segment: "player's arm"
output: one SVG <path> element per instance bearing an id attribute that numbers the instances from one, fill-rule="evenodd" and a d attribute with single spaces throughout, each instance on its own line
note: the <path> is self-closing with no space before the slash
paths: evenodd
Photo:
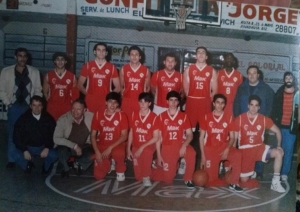
<path id="1" fill-rule="evenodd" d="M 153 144 L 158 142 L 159 138 L 159 130 L 154 130 L 153 133 L 153 137 L 147 142 L 146 142 L 141 146 L 139 148 L 135 153 L 135 156 L 134 154 L 135 158 L 141 157 L 140 156 L 141 154 L 146 147 Z"/>
<path id="2" fill-rule="evenodd" d="M 119 73 L 120 85 L 121 96 L 122 94 L 123 96 L 123 93 L 125 85 L 124 78 L 124 72 L 123 67 L 122 67 Z"/>
<path id="3" fill-rule="evenodd" d="M 96 138 L 97 134 L 97 130 L 93 130 L 92 128 L 90 137 L 92 146 L 95 153 L 95 158 L 98 163 L 101 163 L 102 161 L 102 156 L 98 148 Z"/>
<path id="4" fill-rule="evenodd" d="M 117 78 L 112 78 L 112 82 L 114 86 L 115 87 L 113 91 L 119 93 L 121 90 L 120 81 L 119 77 L 115 77 Z"/>
<path id="5" fill-rule="evenodd" d="M 121 132 L 121 134 L 119 138 L 109 146 L 103 151 L 102 155 L 104 158 L 108 158 L 108 157 L 110 154 L 113 148 L 114 148 L 120 144 L 126 141 L 128 137 L 128 129 L 123 129 Z"/>
<path id="6" fill-rule="evenodd" d="M 154 72 L 151 78 L 150 83 L 150 87 L 152 95 L 154 96 L 156 95 L 157 87 L 157 80 L 158 72 Z"/>
<path id="7" fill-rule="evenodd" d="M 46 100 L 48 101 L 49 97 L 50 87 L 48 80 L 48 74 L 46 74 L 44 78 L 43 87 L 43 94 Z"/>
<path id="8" fill-rule="evenodd" d="M 164 161 L 163 160 L 161 155 L 161 151 L 162 137 L 161 131 L 159 131 L 159 138 L 157 143 L 156 141 L 156 151 L 158 164 L 159 166 L 163 166 Z"/>
<path id="9" fill-rule="evenodd" d="M 282 137 L 280 129 L 274 124 L 273 125 L 270 129 L 270 130 L 274 132 L 276 136 L 278 142 L 277 147 L 280 147 L 281 148 Z"/>
<path id="10" fill-rule="evenodd" d="M 79 98 L 79 91 L 77 87 L 77 82 L 78 84 L 76 76 L 74 74 L 73 85 L 73 86 L 70 94 L 72 98 L 72 101 L 77 100 L 75 99 Z"/>
<path id="11" fill-rule="evenodd" d="M 145 84 L 144 91 L 146 92 L 150 92 L 151 87 L 150 86 L 151 73 L 150 72 L 148 68 L 147 70 L 146 79 L 145 80 Z"/>
<path id="12" fill-rule="evenodd" d="M 128 135 L 127 148 L 127 159 L 132 160 L 133 158 L 132 152 L 131 149 L 133 138 L 133 132 L 132 128 L 131 128 Z"/>
<path id="13" fill-rule="evenodd" d="M 78 86 L 79 91 L 85 95 L 86 95 L 87 91 L 86 93 L 86 87 L 85 89 L 84 84 L 86 81 L 87 77 L 85 77 L 81 75 L 80 74 L 78 81 L 77 88 Z"/>
<path id="14" fill-rule="evenodd" d="M 214 95 L 217 94 L 218 90 L 217 92 L 218 87 L 217 78 L 217 74 L 216 70 L 213 69 L 211 83 L 211 97 L 213 98 Z"/>
<path id="15" fill-rule="evenodd" d="M 201 158 L 200 168 L 201 168 L 205 167 L 206 159 L 204 151 L 204 139 L 206 132 L 205 130 L 200 129 L 199 145 L 200 146 Z"/>
<path id="16" fill-rule="evenodd" d="M 193 137 L 193 133 L 191 128 L 189 128 L 185 130 L 186 134 L 186 138 L 181 147 L 179 153 L 180 157 L 184 157 L 185 153 L 186 153 L 186 149 L 190 142 L 192 141 Z"/>
<path id="17" fill-rule="evenodd" d="M 189 67 L 188 67 L 184 70 L 183 77 L 183 90 L 186 96 L 188 96 L 189 86 L 190 86 L 189 79 Z"/>
<path id="18" fill-rule="evenodd" d="M 229 134 L 229 141 L 227 146 L 221 154 L 221 160 L 225 160 L 227 159 L 230 148 L 234 146 L 233 145 L 235 141 L 235 133 L 234 131 L 230 131 Z"/>

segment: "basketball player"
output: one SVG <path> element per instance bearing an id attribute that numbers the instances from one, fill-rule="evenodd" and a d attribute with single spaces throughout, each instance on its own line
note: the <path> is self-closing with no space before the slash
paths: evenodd
<path id="1" fill-rule="evenodd" d="M 185 108 L 186 113 L 191 120 L 191 124 L 194 130 L 196 125 L 200 118 L 206 114 L 211 111 L 212 106 L 211 105 L 212 98 L 217 92 L 217 74 L 215 70 L 211 66 L 207 65 L 206 61 L 208 58 L 208 53 L 206 47 L 197 47 L 196 52 L 196 63 L 191 65 L 185 69 L 183 76 L 183 87 L 186 97 L 187 97 L 186 102 L 186 110 Z"/>
<path id="2" fill-rule="evenodd" d="M 220 186 L 225 183 L 218 179 L 218 172 L 219 164 L 221 160 L 228 160 L 232 168 L 232 171 L 229 188 L 237 192 L 243 192 L 243 189 L 239 186 L 239 182 L 241 167 L 241 153 L 237 149 L 233 147 L 234 139 L 234 131 L 230 131 L 231 125 L 233 121 L 233 117 L 224 111 L 225 106 L 227 101 L 226 97 L 222 94 L 216 94 L 213 98 L 213 104 L 214 108 L 213 112 L 207 114 L 201 118 L 200 123 L 200 137 L 201 163 L 201 167 L 205 166 L 204 167 L 207 172 L 209 176 L 209 182 L 205 185 L 212 186 Z"/>
<path id="3" fill-rule="evenodd" d="M 187 187 L 190 188 L 194 188 L 192 181 L 193 174 L 195 165 L 195 150 L 188 144 L 193 140 L 193 135 L 190 123 L 188 118 L 186 114 L 180 111 L 178 107 L 180 102 L 181 98 L 179 93 L 175 91 L 170 91 L 166 98 L 169 106 L 168 110 L 160 114 L 157 118 L 157 122 L 159 126 L 160 130 L 161 137 L 161 141 L 156 143 L 157 161 L 158 166 L 156 169 L 152 169 L 152 179 L 154 180 L 163 181 L 167 183 L 171 183 L 176 175 L 177 167 L 179 158 L 184 158 L 186 162 L 186 170 L 183 178 Z"/>
<path id="4" fill-rule="evenodd" d="M 225 112 L 230 115 L 233 115 L 233 104 L 236 93 L 239 85 L 242 84 L 243 80 L 243 76 L 235 67 L 237 66 L 236 61 L 236 59 L 232 53 L 226 53 L 224 56 L 224 69 L 220 70 L 218 73 L 218 79 L 217 77 L 218 83 L 218 93 L 225 95 L 227 99 L 227 103 L 225 108 L 224 109 Z"/>
<path id="5" fill-rule="evenodd" d="M 93 52 L 95 56 L 95 60 L 88 62 L 82 67 L 78 82 L 78 87 L 81 92 L 86 95 L 85 100 L 87 105 L 87 109 L 92 112 L 96 112 L 100 109 L 101 110 L 105 110 L 105 97 L 111 90 L 112 83 L 114 86 L 114 92 L 120 92 L 120 83 L 117 70 L 115 66 L 107 61 L 106 57 L 108 53 L 107 46 L 105 43 L 98 43 L 93 47 Z M 85 89 L 84 85 L 87 79 L 87 85 Z"/>
<path id="6" fill-rule="evenodd" d="M 137 46 L 131 46 L 128 51 L 130 62 L 126 64 L 121 68 L 120 73 L 120 79 L 122 98 L 122 110 L 126 113 L 129 118 L 133 111 L 139 111 L 138 97 L 140 93 L 145 92 L 150 92 L 150 78 L 151 74 L 147 67 L 141 64 L 140 60 L 143 53 L 141 49 Z"/>
<path id="7" fill-rule="evenodd" d="M 153 104 L 153 96 L 149 93 L 143 92 L 138 97 L 139 101 L 140 109 L 139 111 L 134 111 L 129 119 L 130 129 L 128 138 L 127 151 L 127 157 L 129 160 L 133 160 L 133 165 L 135 177 L 137 180 L 142 181 L 144 186 L 148 187 L 152 185 L 150 180 L 152 159 L 155 151 L 155 144 L 159 138 L 159 129 L 158 124 L 155 123 L 156 119 L 156 116 L 150 109 L 151 104 Z"/>
<path id="8" fill-rule="evenodd" d="M 266 162 L 272 158 L 274 158 L 274 173 L 271 186 L 271 189 L 280 193 L 284 193 L 285 190 L 280 183 L 280 172 L 282 164 L 282 158 L 284 153 L 281 147 L 281 143 L 282 137 L 279 128 L 275 125 L 271 119 L 265 116 L 258 113 L 260 108 L 261 100 L 258 96 L 254 95 L 250 95 L 248 101 L 248 112 L 242 114 L 237 117 L 234 122 L 234 129 L 236 132 L 236 139 L 238 136 L 238 146 L 242 153 L 241 181 L 245 184 L 254 173 L 254 167 L 256 161 L 261 161 Z M 269 129 L 275 133 L 278 143 L 278 147 L 270 147 L 269 145 L 265 145 L 263 141 L 264 133 L 266 129 Z"/>
<path id="9" fill-rule="evenodd" d="M 176 91 L 180 93 L 182 92 L 182 74 L 178 71 L 175 70 L 176 62 L 176 57 L 174 53 L 169 53 L 164 56 L 164 61 L 163 61 L 165 68 L 154 73 L 151 78 L 151 91 L 155 98 L 153 112 L 157 114 L 157 115 L 167 110 L 168 106 L 167 102 L 165 98 L 168 92 L 172 90 Z"/>
<path id="10" fill-rule="evenodd" d="M 72 101 L 79 97 L 79 92 L 77 88 L 77 81 L 75 75 L 69 71 L 65 69 L 67 62 L 67 55 L 61 52 L 57 52 L 53 54 L 52 59 L 56 68 L 47 73 L 44 78 L 43 87 L 43 92 L 44 96 L 48 102 L 47 106 L 47 110 L 52 116 L 56 120 L 62 115 L 66 113 L 71 109 L 72 105 Z"/>
<path id="11" fill-rule="evenodd" d="M 119 93 L 111 92 L 106 95 L 106 109 L 97 111 L 94 115 L 92 122 L 91 133 L 91 142 L 95 153 L 94 172 L 94 177 L 98 180 L 103 179 L 110 170 L 111 162 L 112 158 L 116 163 L 117 181 L 124 181 L 125 177 L 124 173 L 126 169 L 126 166 L 124 162 L 125 158 L 125 142 L 128 136 L 128 121 L 127 117 L 125 113 L 120 111 L 116 111 L 121 103 L 121 97 Z M 97 131 L 99 131 L 98 138 L 97 137 Z"/>

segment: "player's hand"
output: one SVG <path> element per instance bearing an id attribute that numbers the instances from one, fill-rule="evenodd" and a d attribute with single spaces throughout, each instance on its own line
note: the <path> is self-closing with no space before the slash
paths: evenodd
<path id="1" fill-rule="evenodd" d="M 133 157 L 133 155 L 130 149 L 129 151 L 128 149 L 127 154 L 127 159 L 131 161 L 132 161 Z"/>
<path id="2" fill-rule="evenodd" d="M 180 157 L 184 157 L 186 153 L 186 145 L 183 144 L 180 149 L 179 153 Z"/>
<path id="3" fill-rule="evenodd" d="M 229 148 L 225 148 L 225 150 L 220 154 L 221 156 L 221 160 L 226 160 L 228 156 L 229 150 Z"/>
<path id="4" fill-rule="evenodd" d="M 108 148 L 104 150 L 106 151 L 103 151 L 102 156 L 104 158 L 108 158 L 112 150 L 112 147 L 110 146 L 108 147 L 106 147 Z"/>
<path id="5" fill-rule="evenodd" d="M 277 147 L 277 149 L 281 155 L 282 157 L 284 154 L 284 152 L 282 148 L 281 147 Z"/>
<path id="6" fill-rule="evenodd" d="M 206 164 L 206 159 L 203 155 L 203 157 L 201 157 L 200 168 L 203 169 L 204 168 L 205 170 Z"/>
<path id="7" fill-rule="evenodd" d="M 135 152 L 134 156 L 135 158 L 139 158 L 141 154 L 142 153 L 144 148 L 143 147 L 139 147 L 137 151 Z"/>
<path id="8" fill-rule="evenodd" d="M 77 144 L 76 147 L 74 150 L 75 151 L 77 156 L 81 156 L 82 154 L 82 150 Z"/>
<path id="9" fill-rule="evenodd" d="M 29 160 L 27 161 L 31 160 L 31 153 L 30 155 L 29 151 L 25 150 L 27 151 L 24 151 L 23 155 L 24 155 L 25 160 Z"/>
<path id="10" fill-rule="evenodd" d="M 100 152 L 96 153 L 95 154 L 95 159 L 97 163 L 102 163 L 102 156 Z"/>
<path id="11" fill-rule="evenodd" d="M 46 158 L 48 156 L 49 150 L 48 148 L 44 148 L 41 153 L 40 156 L 42 158 Z"/>
<path id="12" fill-rule="evenodd" d="M 159 166 L 163 167 L 164 162 L 161 156 L 159 157 L 157 157 L 157 162 Z"/>

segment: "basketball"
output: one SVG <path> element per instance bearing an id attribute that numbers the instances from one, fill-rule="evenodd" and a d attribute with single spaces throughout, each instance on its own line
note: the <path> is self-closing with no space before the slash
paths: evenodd
<path id="1" fill-rule="evenodd" d="M 193 181 L 195 185 L 200 186 L 205 186 L 208 181 L 209 176 L 208 176 L 207 172 L 203 169 L 199 170 L 198 170 L 194 172 L 193 177 Z"/>
<path id="2" fill-rule="evenodd" d="M 223 178 L 225 178 L 225 182 L 228 184 L 231 184 L 231 179 L 232 171 L 230 171 L 232 170 L 228 171 L 225 173 L 225 177 Z"/>

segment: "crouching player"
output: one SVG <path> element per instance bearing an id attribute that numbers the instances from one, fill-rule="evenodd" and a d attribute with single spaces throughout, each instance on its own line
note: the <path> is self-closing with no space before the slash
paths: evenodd
<path id="1" fill-rule="evenodd" d="M 92 121 L 91 132 L 91 141 L 93 148 L 95 152 L 94 173 L 94 177 L 98 180 L 103 179 L 110 170 L 111 162 L 112 158 L 116 163 L 117 181 L 124 181 L 125 177 L 124 173 L 126 169 L 125 161 L 125 142 L 128 136 L 128 121 L 127 117 L 124 112 L 116 111 L 121 103 L 121 97 L 119 93 L 111 92 L 106 95 L 106 109 L 95 113 Z M 99 132 L 98 139 L 97 138 L 97 131 Z"/>
<path id="2" fill-rule="evenodd" d="M 280 193 L 284 193 L 285 191 L 280 182 L 280 172 L 282 164 L 283 151 L 281 147 L 281 134 L 279 128 L 275 125 L 271 119 L 258 113 L 260 108 L 261 100 L 257 95 L 251 95 L 248 100 L 248 112 L 242 114 L 237 117 L 234 122 L 234 130 L 239 139 L 238 140 L 239 149 L 241 150 L 242 154 L 241 180 L 243 184 L 242 185 L 248 186 L 247 182 L 254 173 L 254 167 L 256 161 L 260 161 L 267 162 L 269 159 L 274 158 L 274 173 L 271 186 L 271 189 Z M 270 147 L 269 145 L 265 145 L 263 141 L 265 129 L 269 129 L 275 133 L 278 143 L 278 147 Z"/>
<path id="3" fill-rule="evenodd" d="M 158 140 L 159 136 L 159 129 L 156 123 L 156 115 L 151 111 L 149 107 L 153 104 L 153 96 L 149 93 L 143 92 L 138 97 L 140 109 L 139 111 L 134 111 L 130 119 L 129 117 L 130 130 L 128 138 L 127 151 L 127 157 L 129 160 L 133 160 L 133 165 L 135 178 L 139 181 L 143 181 L 144 186 L 150 186 L 152 185 L 150 180 L 152 159 L 155 151 L 155 144 Z"/>
<path id="4" fill-rule="evenodd" d="M 209 176 L 209 180 L 206 186 L 222 186 L 225 182 L 218 178 L 219 170 L 219 164 L 221 160 L 228 160 L 232 169 L 231 177 L 230 182 L 229 188 L 237 192 L 243 192 L 243 189 L 239 185 L 239 181 L 241 168 L 241 164 L 242 156 L 240 151 L 233 147 L 234 141 L 234 131 L 231 131 L 231 126 L 233 121 L 233 117 L 228 113 L 224 112 L 227 101 L 226 97 L 222 94 L 216 94 L 213 98 L 214 111 L 205 115 L 206 116 L 200 118 L 200 137 L 201 163 L 201 167 L 203 165 Z"/>
<path id="5" fill-rule="evenodd" d="M 152 169 L 152 180 L 163 181 L 170 184 L 173 180 L 176 174 L 178 163 L 179 158 L 184 158 L 186 162 L 186 171 L 183 177 L 185 183 L 188 188 L 194 188 L 192 181 L 193 174 L 195 166 L 195 156 L 196 154 L 193 148 L 189 144 L 193 138 L 193 135 L 190 122 L 186 114 L 180 111 L 178 107 L 180 102 L 181 98 L 179 93 L 175 91 L 170 91 L 166 98 L 169 106 L 168 110 L 162 113 L 157 117 L 157 121 L 160 131 L 160 141 L 156 143 L 157 158 L 157 162 L 158 166 L 157 169 Z"/>

